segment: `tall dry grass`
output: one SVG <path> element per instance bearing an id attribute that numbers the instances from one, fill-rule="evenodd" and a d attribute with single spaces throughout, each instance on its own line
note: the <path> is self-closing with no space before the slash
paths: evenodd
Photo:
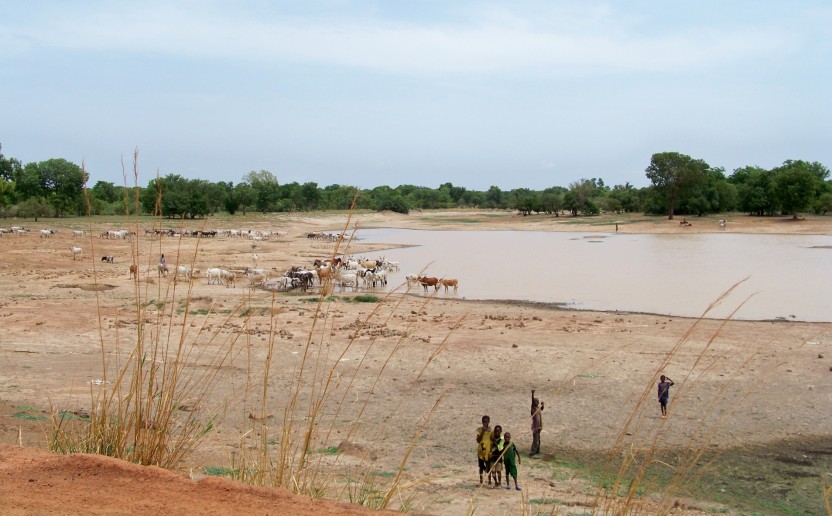
<path id="1" fill-rule="evenodd" d="M 346 459 L 346 454 L 317 452 L 332 449 L 336 431 L 344 443 L 359 440 L 371 447 L 391 431 L 382 427 L 363 429 L 365 411 L 372 405 L 380 382 L 408 338 L 407 331 L 383 351 L 384 359 L 367 393 L 355 389 L 357 381 L 367 382 L 361 367 L 379 350 L 377 335 L 368 343 L 359 338 L 362 329 L 377 321 L 389 322 L 402 302 L 404 285 L 386 295 L 354 329 L 346 343 L 338 338 L 327 297 L 335 290 L 330 282 L 322 285 L 311 318 L 311 327 L 305 334 L 300 363 L 287 383 L 275 376 L 274 364 L 286 352 L 278 338 L 286 323 L 280 319 L 280 294 L 270 293 L 266 353 L 261 363 L 252 352 L 251 330 L 264 295 L 245 289 L 232 309 L 220 313 L 213 310 L 194 323 L 189 306 L 195 297 L 193 282 L 179 282 L 157 275 L 158 256 L 165 253 L 172 272 L 182 263 L 195 267 L 200 244 L 186 253 L 180 238 L 173 248 L 164 238 L 144 238 L 139 218 L 138 188 L 125 188 L 125 222 L 137 236 L 131 242 L 131 261 L 147 272 L 132 279 L 135 329 L 116 332 L 114 339 L 104 334 L 104 307 L 96 289 L 96 308 L 99 315 L 99 347 L 103 384 L 90 387 L 90 421 L 71 420 L 54 409 L 50 437 L 50 449 L 63 453 L 81 452 L 102 454 L 146 465 L 175 469 L 213 433 L 225 414 L 251 414 L 229 458 L 231 478 L 254 485 L 283 487 L 308 496 L 350 500 L 375 508 L 408 508 L 413 502 L 413 489 L 422 482 L 406 480 L 404 473 L 408 460 L 446 394 L 440 392 L 428 414 L 422 414 L 393 476 L 379 476 L 366 467 L 369 458 Z M 241 391 L 217 393 L 225 365 L 245 363 L 246 382 Z M 331 257 L 348 254 L 357 228 L 350 226 L 359 191 Z M 446 345 L 447 335 L 426 357 L 423 365 L 410 381 L 410 390 Z M 156 209 L 151 230 L 162 229 L 163 183 L 157 180 Z M 344 356 L 355 353 L 360 355 L 355 367 L 344 370 Z M 138 185 L 138 151 L 132 159 L 132 183 Z M 89 256 L 95 257 L 96 238 L 90 221 Z M 243 318 L 242 330 L 222 333 L 221 329 Z M 402 409 L 406 397 L 389 407 L 391 415 Z"/>
<path id="2" fill-rule="evenodd" d="M 130 202 L 135 204 L 132 213 L 139 213 L 138 188 L 125 188 L 125 225 L 137 235 L 131 241 L 132 263 L 138 264 L 145 260 L 147 273 L 133 278 L 133 304 L 136 321 L 135 330 L 125 335 L 117 331 L 113 342 L 104 335 L 103 309 L 97 288 L 95 300 L 99 321 L 99 339 L 102 379 L 100 386 L 90 386 L 91 409 L 88 423 L 79 424 L 54 411 L 49 445 L 52 450 L 64 453 L 79 452 L 102 454 L 145 465 L 174 469 L 211 431 L 223 407 L 211 405 L 211 395 L 219 380 L 219 371 L 237 352 L 238 335 L 233 335 L 220 345 L 215 354 L 206 354 L 205 348 L 196 345 L 197 341 L 221 339 L 219 332 L 211 334 L 205 323 L 191 331 L 189 306 L 192 294 L 190 281 L 184 291 L 176 281 L 155 281 L 152 276 L 161 248 L 161 239 L 147 241 L 147 248 L 142 249 L 137 214 L 131 218 Z M 187 261 L 193 266 L 196 254 L 185 256 L 177 249 L 174 267 Z M 134 186 L 138 181 L 138 151 L 134 151 L 132 175 Z M 90 223 L 88 244 L 95 257 L 96 239 Z M 93 257 L 93 279 L 98 282 L 97 264 Z M 157 210 L 154 228 L 160 223 L 161 213 Z M 157 209 L 163 193 L 160 187 L 157 197 Z M 176 309 L 181 302 L 186 306 L 182 312 Z M 231 318 L 237 311 L 233 309 L 225 318 Z M 84 191 L 89 214 L 89 198 Z"/>

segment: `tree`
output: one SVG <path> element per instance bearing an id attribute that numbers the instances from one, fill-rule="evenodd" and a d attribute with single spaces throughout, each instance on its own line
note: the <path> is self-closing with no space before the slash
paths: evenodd
<path id="1" fill-rule="evenodd" d="M 258 172 L 252 171 L 243 176 L 242 182 L 249 184 L 253 190 L 255 198 L 254 205 L 257 210 L 263 213 L 274 210 L 280 198 L 279 184 L 276 177 L 270 172 L 266 170 L 261 170 Z"/>
<path id="2" fill-rule="evenodd" d="M 543 211 L 549 214 L 555 214 L 555 216 L 559 216 L 559 212 L 563 209 L 564 205 L 563 195 L 566 190 L 561 187 L 550 187 L 543 191 L 540 197 Z"/>
<path id="3" fill-rule="evenodd" d="M 645 169 L 646 174 L 656 189 L 666 197 L 669 221 L 673 219 L 675 207 L 680 200 L 684 200 L 690 190 L 704 180 L 707 170 L 711 167 L 702 160 L 696 160 L 686 155 L 675 152 L 655 153 L 651 159 L 650 165 Z"/>
<path id="4" fill-rule="evenodd" d="M 52 216 L 52 212 L 50 206 L 43 197 L 30 197 L 18 205 L 17 214 L 22 217 L 32 217 L 36 223 L 40 217 Z"/>
<path id="5" fill-rule="evenodd" d="M 600 211 L 594 201 L 594 199 L 598 193 L 598 184 L 595 178 L 591 179 L 582 179 L 578 181 L 570 183 L 569 189 L 564 195 L 564 205 L 575 217 L 579 212 L 585 215 L 597 215 Z M 603 181 L 600 182 L 602 189 L 603 187 Z"/>
<path id="6" fill-rule="evenodd" d="M 632 213 L 638 211 L 641 207 L 639 195 L 639 191 L 628 182 L 623 185 L 615 185 L 609 194 L 609 198 L 616 200 L 618 203 L 618 211 L 622 211 Z"/>
<path id="7" fill-rule="evenodd" d="M 78 166 L 66 160 L 58 158 L 45 161 L 38 164 L 44 185 L 48 193 L 47 200 L 53 208 L 56 216 L 63 217 L 69 210 L 80 216 L 83 212 L 83 188 L 89 176 Z"/>
<path id="8" fill-rule="evenodd" d="M 496 186 L 491 186 L 485 194 L 486 207 L 491 208 L 504 208 L 503 194 L 502 190 Z"/>
<path id="9" fill-rule="evenodd" d="M 2 153 L 2 144 L 0 144 L 0 207 L 4 218 L 7 216 L 7 208 L 15 202 L 16 189 L 15 186 L 15 178 L 19 176 L 22 170 L 22 165 L 16 158 L 6 158 Z"/>
<path id="10" fill-rule="evenodd" d="M 256 192 L 250 184 L 244 182 L 240 182 L 234 188 L 233 193 L 233 197 L 238 203 L 239 208 L 243 210 L 243 215 L 246 215 L 249 208 L 253 206 L 256 199 Z"/>
<path id="11" fill-rule="evenodd" d="M 786 161 L 784 165 L 775 169 L 774 186 L 778 203 L 784 213 L 791 213 L 794 221 L 798 219 L 798 212 L 811 207 L 820 184 L 817 176 L 807 167 L 805 162 L 799 161 Z"/>
<path id="12" fill-rule="evenodd" d="M 774 172 L 755 166 L 747 166 L 736 169 L 728 179 L 731 184 L 735 185 L 737 196 L 737 208 L 752 215 L 762 216 L 774 214 L 776 207 L 774 187 Z"/>

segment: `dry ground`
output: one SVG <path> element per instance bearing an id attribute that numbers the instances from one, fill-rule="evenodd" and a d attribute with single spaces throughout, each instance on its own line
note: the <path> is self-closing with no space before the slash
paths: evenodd
<path id="1" fill-rule="evenodd" d="M 42 419 L 55 412 L 89 413 L 92 392 L 103 381 L 102 354 L 109 365 L 124 361 L 135 339 L 139 299 L 147 324 L 168 317 L 174 338 L 201 352 L 190 361 L 194 370 L 211 369 L 206 358 L 231 349 L 231 359 L 221 367 L 210 404 L 225 407 L 214 432 L 176 470 L 199 479 L 213 468 L 224 467 L 258 445 L 258 431 L 279 437 L 288 392 L 301 368 L 309 373 L 301 399 L 315 398 L 331 370 L 333 379 L 313 446 L 313 459 L 333 474 L 329 494 L 343 497 L 343 473 L 349 469 L 374 471 L 382 483 L 394 473 L 409 449 L 404 481 L 414 484 L 413 497 L 399 501 L 413 512 L 463 514 L 474 507 L 481 514 L 508 514 L 539 510 L 564 514 L 605 509 L 595 486 L 571 461 L 585 455 L 653 459 L 666 476 L 679 475 L 683 485 L 714 472 L 683 471 L 695 453 L 767 456 L 786 466 L 792 484 L 772 486 L 786 498 L 806 489 L 806 503 L 822 507 L 823 489 L 832 482 L 824 458 L 831 454 L 832 323 L 700 321 L 632 313 L 566 311 L 536 304 L 477 302 L 413 291 L 384 297 L 380 303 L 348 303 L 339 291 L 317 311 L 316 292 L 271 294 L 261 290 L 207 285 L 204 278 L 176 283 L 153 272 L 160 252 L 203 269 L 214 266 L 243 270 L 256 252 L 258 266 L 280 271 L 331 255 L 335 244 L 308 240 L 307 232 L 345 227 L 346 214 L 322 214 L 313 216 L 247 217 L 186 223 L 188 229 L 256 228 L 287 232 L 285 237 L 269 241 L 138 237 L 139 281 L 129 280 L 130 242 L 97 239 L 98 230 L 127 224 L 46 220 L 24 226 L 59 229 L 54 237 L 2 237 L 0 251 L 0 443 L 44 449 L 49 427 Z M 0 448 L 0 498 L 13 513 L 130 512 L 141 508 L 156 513 L 250 510 L 255 513 L 321 512 L 310 500 L 213 482 L 210 486 L 105 459 L 47 457 L 37 451 Z M 631 232 L 718 231 L 717 219 L 692 219 L 690 228 L 662 218 L 576 219 L 464 211 L 410 214 L 362 214 L 351 219 L 350 227 L 405 227 L 419 229 L 504 229 L 550 231 L 612 231 Z M 529 448 L 529 390 L 534 388 L 545 403 L 542 459 L 524 459 L 519 471 L 523 492 L 476 489 L 475 429 L 483 413 L 512 434 L 522 451 Z M 794 221 L 737 216 L 728 221 L 728 232 L 832 234 L 830 218 Z M 726 506 L 685 498 L 685 489 L 663 489 L 663 493 L 641 493 L 634 506 L 650 512 L 727 510 L 733 499 L 726 494 Z M 660 372 L 674 378 L 669 420 L 659 419 L 654 390 Z M 265 415 L 261 409 L 262 377 L 270 341 L 274 345 Z M 346 252 L 373 257 L 380 251 L 355 243 Z M 321 367 L 316 371 L 300 364 L 306 349 Z M 94 237 L 72 239 L 71 228 L 92 230 Z M 171 496 L 149 496 L 164 484 L 173 484 Z M 84 247 L 84 260 L 73 261 L 69 246 Z M 106 253 L 116 255 L 114 265 L 98 261 Z M 755 484 L 768 490 L 766 477 L 756 477 Z M 328 505 L 327 512 L 349 511 L 342 506 Z M 391 276 L 399 284 L 407 270 Z M 58 505 L 48 505 L 46 491 Z M 339 445 L 343 454 L 329 455 Z"/>

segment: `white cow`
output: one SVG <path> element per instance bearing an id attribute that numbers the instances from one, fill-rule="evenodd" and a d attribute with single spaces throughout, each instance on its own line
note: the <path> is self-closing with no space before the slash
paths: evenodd
<path id="1" fill-rule="evenodd" d="M 74 246 L 70 248 L 72 255 L 74 261 L 76 258 L 81 259 L 82 257 L 82 248 Z"/>
<path id="2" fill-rule="evenodd" d="M 222 282 L 222 269 L 218 268 L 208 268 L 205 273 L 207 280 L 207 284 L 210 285 L 215 281 L 219 284 L 223 283 Z"/>
<path id="3" fill-rule="evenodd" d="M 342 293 L 346 287 L 351 287 L 353 290 L 353 292 L 356 291 L 358 284 L 358 277 L 356 273 L 350 272 L 342 272 L 337 279 L 337 283 L 340 287 Z"/>
<path id="4" fill-rule="evenodd" d="M 193 269 L 187 265 L 178 265 L 175 274 L 175 278 L 183 277 L 187 279 L 191 279 L 199 276 L 199 269 Z"/>
<path id="5" fill-rule="evenodd" d="M 55 232 L 54 230 L 50 229 L 41 229 L 40 232 L 40 238 L 50 238 Z"/>

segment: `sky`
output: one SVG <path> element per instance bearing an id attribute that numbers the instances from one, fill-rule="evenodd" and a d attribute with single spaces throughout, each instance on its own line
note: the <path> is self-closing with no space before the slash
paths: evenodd
<path id="1" fill-rule="evenodd" d="M 608 185 L 648 186 L 644 170 L 655 152 L 678 151 L 730 172 L 748 165 L 772 168 L 791 158 L 832 164 L 832 7 L 828 0 L 703 0 L 680 2 L 661 0 L 556 0 L 476 1 L 428 0 L 190 1 L 0 0 L 0 140 L 3 155 L 29 163 L 60 157 L 85 167 L 91 180 L 133 186 L 132 153 L 138 148 L 138 185 L 144 186 L 158 174 L 237 183 L 250 171 L 269 170 L 281 182 L 354 185 L 363 188 L 408 184 L 433 188 L 448 182 L 474 190 L 563 187 L 585 178 L 601 178 Z"/>

